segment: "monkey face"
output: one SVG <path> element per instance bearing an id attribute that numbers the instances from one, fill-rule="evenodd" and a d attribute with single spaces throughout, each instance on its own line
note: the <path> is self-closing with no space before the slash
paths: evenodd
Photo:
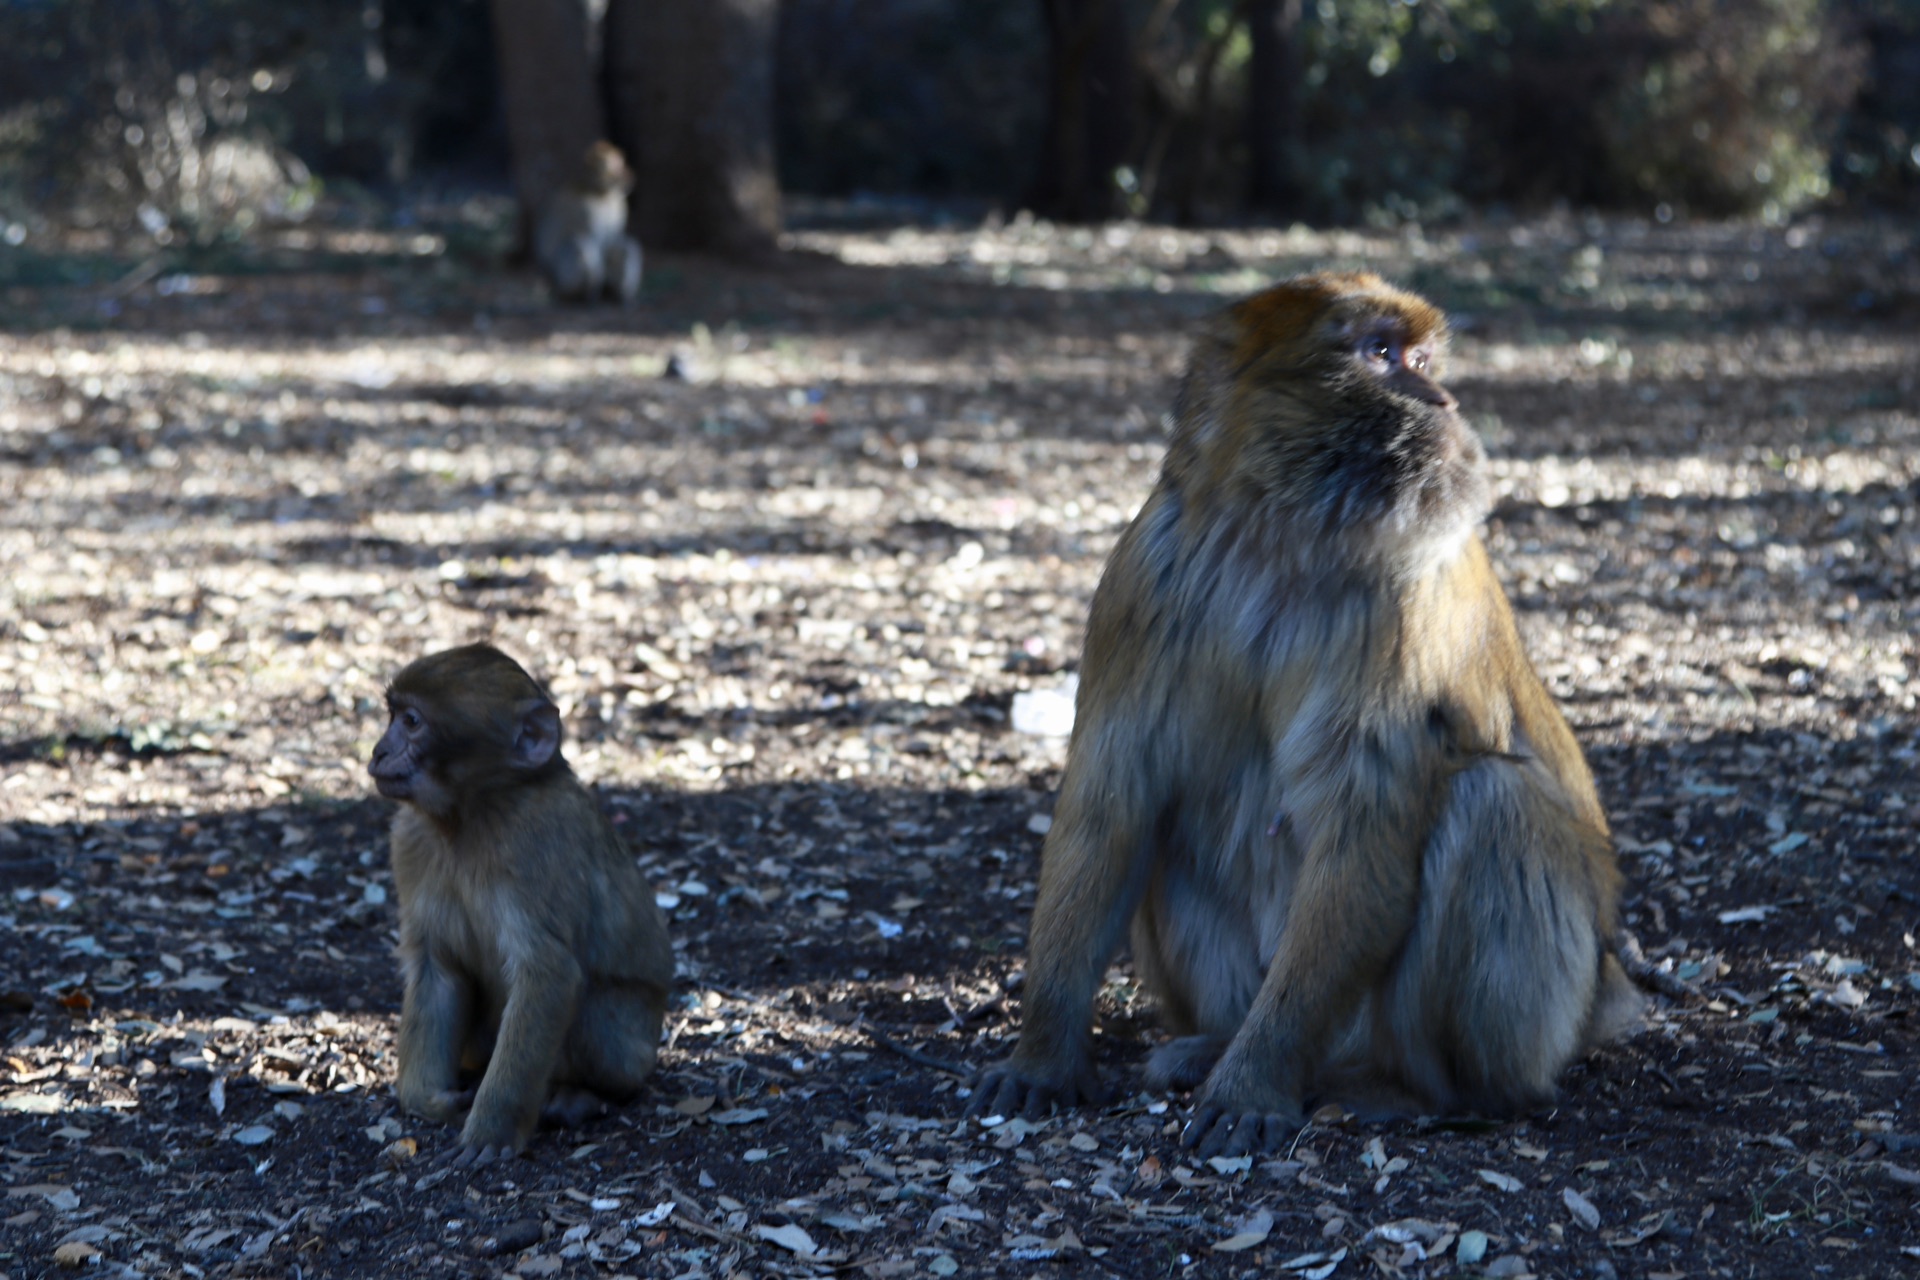
<path id="1" fill-rule="evenodd" d="M 420 658 L 397 674 L 387 693 L 390 722 L 374 750 L 368 768 L 379 792 L 445 822 L 487 803 L 510 789 L 567 769 L 560 752 L 561 728 L 557 708 L 521 666 L 490 645 L 476 644 Z"/>
<path id="2" fill-rule="evenodd" d="M 368 769 L 381 796 L 415 805 L 432 814 L 451 811 L 451 800 L 428 766 L 433 754 L 433 731 L 424 708 L 405 695 L 389 694 L 389 724 L 373 750 Z"/>
<path id="3" fill-rule="evenodd" d="M 1214 455 L 1205 471 L 1214 484 L 1230 476 L 1257 488 L 1263 514 L 1283 525 L 1288 536 L 1373 554 L 1437 542 L 1453 543 L 1486 513 L 1490 499 L 1481 444 L 1459 414 L 1457 400 L 1437 379 L 1447 343 L 1444 316 L 1423 300 L 1364 274 L 1313 276 L 1279 286 L 1230 310 L 1218 354 L 1229 362 L 1232 400 L 1212 408 L 1217 420 L 1193 443 Z M 1196 352 L 1197 369 L 1208 357 Z"/>
<path id="4" fill-rule="evenodd" d="M 610 142 L 603 140 L 591 144 L 582 159 L 579 184 L 583 191 L 596 194 L 629 191 L 633 185 L 632 173 L 621 151 Z"/>
<path id="5" fill-rule="evenodd" d="M 1445 329 L 1418 323 L 1423 317 L 1401 308 L 1367 307 L 1343 316 L 1338 307 L 1325 326 L 1321 380 L 1332 415 L 1319 439 L 1318 501 L 1323 513 L 1339 525 L 1372 524 L 1384 535 L 1437 534 L 1483 517 L 1489 498 L 1482 445 L 1459 413 L 1457 399 L 1436 380 L 1445 347 Z"/>

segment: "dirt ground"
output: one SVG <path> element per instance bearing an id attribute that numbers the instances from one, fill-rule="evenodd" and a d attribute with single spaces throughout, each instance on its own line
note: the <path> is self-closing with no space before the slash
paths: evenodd
<path id="1" fill-rule="evenodd" d="M 660 256 L 638 309 L 551 310 L 534 284 L 448 247 L 446 227 L 305 229 L 215 270 L 76 257 L 0 261 L 0 1280 L 65 1273 L 163 1277 L 705 1276 L 1878 1277 L 1920 1274 L 1916 621 L 1920 619 L 1920 244 L 1907 224 L 1673 225 L 1563 218 L 1420 232 L 1055 230 L 1040 226 L 802 233 L 782 265 L 752 272 Z M 965 1122 L 961 1075 L 1010 1047 L 1037 860 L 1064 745 L 1011 727 L 1012 699 L 1072 673 L 1101 562 L 1156 475 L 1172 384 L 1193 319 L 1276 277 L 1320 266 L 1369 266 L 1432 295 L 1459 327 L 1450 381 L 1497 460 L 1490 544 L 1535 660 L 1593 759 L 1629 880 L 1624 915 L 1665 989 L 1642 1031 L 1569 1070 L 1560 1104 L 1514 1123 L 1365 1122 L 1327 1108 L 1280 1159 L 1198 1162 L 1177 1145 L 1187 1099 L 1144 1093 L 1138 1065 L 1160 1033 L 1122 958 L 1103 990 L 1099 1056 L 1120 1100 L 1038 1124 Z M 526 660 L 562 700 L 571 754 L 669 906 L 681 974 L 662 1068 L 640 1102 L 477 1175 L 447 1169 L 452 1131 L 399 1114 L 390 1094 L 399 993 L 382 804 L 363 776 L 388 676 L 426 650 L 484 637 Z"/>

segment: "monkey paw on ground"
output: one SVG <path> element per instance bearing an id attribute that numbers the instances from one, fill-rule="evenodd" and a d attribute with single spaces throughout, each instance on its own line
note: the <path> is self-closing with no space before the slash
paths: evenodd
<path id="1" fill-rule="evenodd" d="M 1010 1059 L 984 1068 L 974 1079 L 972 1097 L 965 1112 L 969 1117 L 1000 1116 L 1022 1116 L 1028 1119 L 1037 1119 L 1050 1113 L 1055 1105 L 1065 1108 L 1083 1104 L 1101 1105 L 1111 1097 L 1111 1092 L 1090 1065 L 1069 1072 L 1055 1079 L 1021 1068 Z"/>
<path id="2" fill-rule="evenodd" d="M 507 1161 L 520 1153 L 520 1149 L 504 1144 L 473 1145 L 463 1142 L 443 1158 L 445 1168 L 456 1171 L 484 1168 L 493 1164 Z"/>
<path id="3" fill-rule="evenodd" d="M 1217 1105 L 1199 1104 L 1181 1134 L 1181 1146 L 1194 1150 L 1199 1159 L 1266 1154 L 1281 1150 L 1304 1125 L 1296 1115 L 1282 1112 L 1243 1112 Z"/>

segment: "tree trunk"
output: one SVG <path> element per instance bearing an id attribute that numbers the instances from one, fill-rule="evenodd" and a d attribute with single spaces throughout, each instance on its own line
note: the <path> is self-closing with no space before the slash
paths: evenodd
<path id="1" fill-rule="evenodd" d="M 1302 194 L 1293 161 L 1299 142 L 1300 27 L 1303 0 L 1252 0 L 1249 9 L 1251 45 L 1249 68 L 1246 131 L 1248 150 L 1248 202 L 1253 209 L 1272 214 L 1288 214 L 1297 208 Z"/>
<path id="2" fill-rule="evenodd" d="M 1048 113 L 1040 166 L 1027 200 L 1042 215 L 1065 221 L 1093 221 L 1112 216 L 1119 208 L 1116 172 L 1130 161 L 1134 142 L 1136 108 L 1133 57 L 1124 4 L 1113 0 L 1042 0 L 1048 35 L 1049 77 Z"/>
<path id="3" fill-rule="evenodd" d="M 643 246 L 671 249 L 699 249 L 748 256 L 771 249 L 780 227 L 780 200 L 773 145 L 773 53 L 778 0 L 610 0 L 606 31 L 606 54 L 614 137 L 627 153 L 637 175 L 632 224 Z"/>
<path id="4" fill-rule="evenodd" d="M 494 31 L 507 125 L 513 182 L 520 201 L 523 232 L 530 225 L 544 196 L 571 181 L 588 146 L 604 136 L 604 118 L 596 63 L 594 17 L 604 0 L 491 0 Z"/>

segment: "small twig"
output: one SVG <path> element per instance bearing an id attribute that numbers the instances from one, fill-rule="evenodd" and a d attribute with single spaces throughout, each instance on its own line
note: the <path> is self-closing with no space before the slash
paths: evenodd
<path id="1" fill-rule="evenodd" d="M 1007 997 L 1004 992 L 961 1014 L 956 1013 L 954 1019 L 957 1025 L 966 1025 L 981 1019 L 994 1012 L 1004 1010 Z M 950 1004 L 949 1011 L 953 1012 Z"/>
<path id="2" fill-rule="evenodd" d="M 686 1231 L 728 1244 L 743 1245 L 751 1245 L 755 1243 L 735 1233 L 698 1222 L 684 1214 L 677 1211 L 670 1215 L 668 1221 Z"/>
<path id="3" fill-rule="evenodd" d="M 920 1065 L 965 1079 L 971 1078 L 975 1073 L 969 1068 L 907 1047 L 895 1041 L 863 1018 L 860 1024 L 871 1039 L 882 1048 Z"/>
<path id="4" fill-rule="evenodd" d="M 167 264 L 164 255 L 156 255 L 147 259 L 128 272 L 103 291 L 102 301 L 116 301 L 128 296 L 161 274 Z"/>
<path id="5" fill-rule="evenodd" d="M 656 1188 L 674 1203 L 674 1210 L 666 1221 L 684 1230 L 724 1243 L 750 1246 L 758 1243 L 709 1220 L 698 1201 L 667 1179 L 660 1178 Z"/>

